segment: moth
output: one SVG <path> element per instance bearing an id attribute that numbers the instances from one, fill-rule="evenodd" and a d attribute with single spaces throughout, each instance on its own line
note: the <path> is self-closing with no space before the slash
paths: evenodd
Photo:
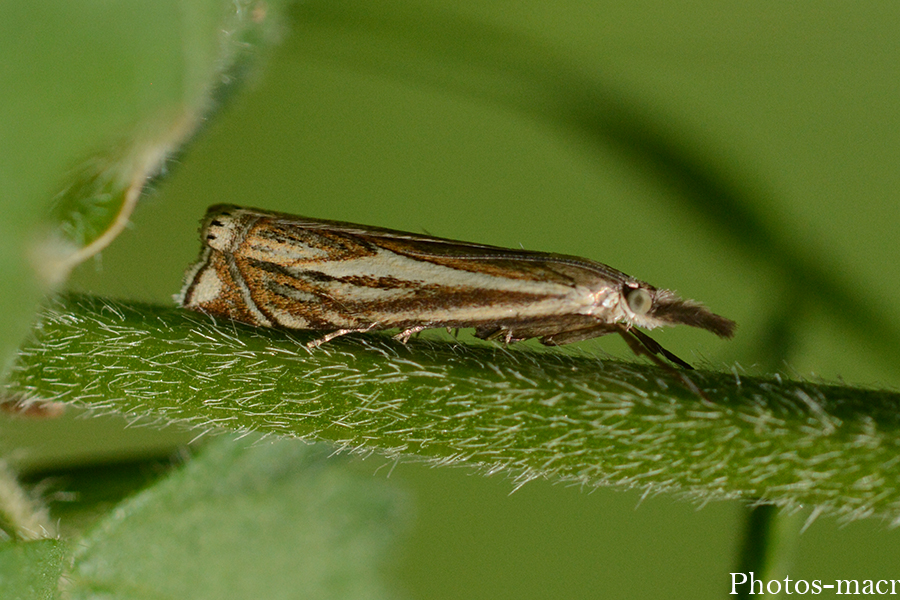
<path id="1" fill-rule="evenodd" d="M 659 289 L 599 262 L 567 255 L 502 248 L 337 221 L 321 220 L 230 205 L 210 206 L 200 229 L 203 246 L 198 261 L 186 271 L 184 287 L 175 299 L 185 308 L 258 326 L 328 332 L 307 345 L 312 348 L 345 334 L 399 328 L 395 338 L 405 343 L 415 333 L 432 328 L 474 328 L 476 338 L 514 342 L 537 337 L 544 345 L 561 345 L 614 333 L 623 337 L 634 352 L 665 366 L 659 355 L 684 368 L 692 368 L 640 330 L 681 324 L 704 329 L 727 339 L 733 335 L 736 324 L 693 301 L 681 299 L 671 290 Z"/>

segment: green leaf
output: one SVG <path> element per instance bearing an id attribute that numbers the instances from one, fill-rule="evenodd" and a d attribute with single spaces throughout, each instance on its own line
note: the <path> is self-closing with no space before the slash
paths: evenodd
<path id="1" fill-rule="evenodd" d="M 21 543 L 8 542 L 0 544 L 0 595 L 6 600 L 52 600 L 60 597 L 60 577 L 69 558 L 68 545 L 57 540 L 41 540 Z"/>
<path id="2" fill-rule="evenodd" d="M 281 1 L 266 4 L 245 0 L 224 3 L 219 0 L 165 0 L 139 5 L 99 2 L 71 4 L 63 2 L 9 4 L 0 26 L 0 55 L 20 57 L 0 69 L 0 88 L 8 92 L 0 108 L 0 225 L 0 364 L 0 375 L 29 327 L 43 292 L 64 282 L 72 267 L 107 245 L 124 227 L 148 179 L 159 172 L 165 160 L 193 133 L 213 104 L 214 93 L 247 68 L 255 49 L 274 38 Z"/>
<path id="3" fill-rule="evenodd" d="M 55 540 L 0 544 L 0 597 L 5 598 L 55 598 L 62 588 L 68 598 L 162 599 L 202 598 L 392 598 L 382 579 L 382 571 L 396 534 L 406 528 L 407 501 L 390 483 L 354 472 L 346 459 L 331 456 L 332 449 L 292 440 L 263 439 L 258 436 L 224 437 L 205 445 L 195 458 L 138 493 L 111 506 L 95 494 L 78 500 L 82 511 L 94 506 L 106 509 L 84 534 L 73 534 L 65 544 Z M 58 473 L 52 479 L 66 478 L 64 473 Z"/>
<path id="4" fill-rule="evenodd" d="M 465 463 L 484 471 L 506 471 L 522 482 L 539 477 L 591 486 L 612 485 L 643 489 L 646 493 L 677 492 L 699 500 L 745 497 L 792 508 L 808 505 L 850 519 L 875 515 L 900 519 L 900 491 L 894 483 L 900 476 L 900 394 L 849 387 L 700 370 L 680 373 L 655 367 L 547 351 L 421 340 L 402 345 L 380 334 L 335 341 L 313 352 L 303 345 L 314 336 L 241 326 L 174 309 L 72 296 L 48 308 L 34 340 L 23 349 L 8 391 L 28 397 L 64 400 L 78 406 L 191 424 L 202 429 L 222 428 L 330 440 L 343 447 L 377 450 L 389 456 L 417 456 L 435 463 Z M 686 385 L 686 378 L 706 396 L 700 397 Z"/>
<path id="5" fill-rule="evenodd" d="M 290 440 L 272 441 L 253 437 L 221 439 L 205 447 L 195 459 L 147 490 L 120 504 L 77 543 L 72 570 L 66 576 L 70 598 L 171 599 L 390 598 L 378 574 L 389 544 L 401 523 L 398 517 L 403 501 L 385 482 L 350 473 L 345 460 L 329 458 L 330 449 Z"/>

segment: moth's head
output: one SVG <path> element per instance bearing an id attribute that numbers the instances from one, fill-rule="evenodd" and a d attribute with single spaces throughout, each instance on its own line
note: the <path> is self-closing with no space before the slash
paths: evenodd
<path id="1" fill-rule="evenodd" d="M 619 304 L 626 315 L 627 320 L 635 325 L 648 329 L 652 329 L 660 326 L 687 325 L 707 330 L 721 337 L 728 338 L 732 337 L 736 326 L 735 322 L 711 312 L 703 305 L 692 300 L 683 300 L 670 290 L 657 289 L 645 283 L 636 281 L 627 281 L 621 285 Z"/>
<path id="2" fill-rule="evenodd" d="M 216 250 L 228 252 L 232 251 L 241 223 L 239 217 L 242 211 L 239 207 L 232 205 L 214 205 L 208 209 L 203 221 L 200 232 L 203 243 Z"/>

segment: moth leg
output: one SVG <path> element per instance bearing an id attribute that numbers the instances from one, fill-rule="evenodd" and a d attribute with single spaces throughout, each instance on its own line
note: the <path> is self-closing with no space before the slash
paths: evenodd
<path id="1" fill-rule="evenodd" d="M 619 332 L 620 328 L 615 325 L 602 324 L 556 333 L 541 337 L 540 342 L 545 345 L 554 346 L 564 345 L 613 333 Z"/>
<path id="2" fill-rule="evenodd" d="M 475 334 L 474 334 L 476 338 L 487 340 L 494 340 L 499 338 L 503 331 L 502 327 L 481 326 L 483 327 L 476 327 Z"/>
<path id="3" fill-rule="evenodd" d="M 306 344 L 306 347 L 311 350 L 336 338 L 351 333 L 362 333 L 367 332 L 374 328 L 376 325 L 374 323 L 363 328 L 356 328 L 340 329 L 329 333 L 321 337 Z"/>
<path id="4" fill-rule="evenodd" d="M 711 401 L 702 390 L 682 372 L 675 369 L 670 365 L 661 360 L 656 354 L 661 353 L 672 362 L 689 370 L 694 368 L 670 352 L 666 350 L 654 340 L 642 332 L 634 329 L 630 330 L 622 327 L 619 333 L 637 355 L 643 354 L 651 359 L 656 365 L 677 376 L 688 389 L 707 402 Z"/>
<path id="5" fill-rule="evenodd" d="M 618 332 L 636 355 L 645 355 L 658 365 L 669 367 L 666 363 L 662 362 L 657 355 L 662 355 L 673 363 L 686 369 L 694 370 L 689 364 L 664 348 L 654 340 L 639 330 L 635 329 L 630 329 L 618 324 L 599 324 L 593 326 L 561 332 L 544 336 L 539 340 L 546 345 L 563 345 Z"/>
<path id="6" fill-rule="evenodd" d="M 500 339 L 504 335 L 505 331 L 502 327 L 477 327 L 475 333 L 475 337 L 485 340 L 492 341 Z"/>
<path id="7" fill-rule="evenodd" d="M 643 354 L 658 364 L 662 362 L 657 355 L 661 354 L 671 362 L 681 367 L 689 370 L 693 370 L 692 366 L 664 348 L 657 342 L 639 330 L 620 328 L 619 331 L 620 334 L 635 354 Z"/>
<path id="8" fill-rule="evenodd" d="M 520 341 L 524 338 L 514 337 L 513 332 L 511 329 L 501 327 L 491 332 L 484 335 L 480 335 L 476 331 L 476 337 L 490 341 L 501 341 L 505 344 L 509 344 L 515 342 Z"/>
<path id="9" fill-rule="evenodd" d="M 418 326 L 411 327 L 404 330 L 400 333 L 394 336 L 393 335 L 393 339 L 405 344 L 407 343 L 411 336 L 429 328 L 427 325 L 416 325 Z"/>

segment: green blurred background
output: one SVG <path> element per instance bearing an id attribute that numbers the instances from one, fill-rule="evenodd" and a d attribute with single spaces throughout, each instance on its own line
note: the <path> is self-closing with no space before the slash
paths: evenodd
<path id="1" fill-rule="evenodd" d="M 113 297 L 169 303 L 180 286 L 183 269 L 198 253 L 197 224 L 209 204 L 225 202 L 487 243 L 586 256 L 701 301 L 740 324 L 736 340 L 726 343 L 702 332 L 672 330 L 654 336 L 679 356 L 721 370 L 736 364 L 748 374 L 776 369 L 793 376 L 892 388 L 900 383 L 893 357 L 850 328 L 806 298 L 763 251 L 749 252 L 728 232 L 710 225 L 677 184 L 613 140 L 603 143 L 560 122 L 453 89 L 453 69 L 441 80 L 401 76 L 365 56 L 394 53 L 398 61 L 417 62 L 416 31 L 397 32 L 412 43 L 385 50 L 368 39 L 322 25 L 345 4 L 299 5 L 290 12 L 284 40 L 257 75 L 217 113 L 140 204 L 129 229 L 104 252 L 75 271 L 70 288 Z M 899 329 L 897 239 L 900 132 L 900 6 L 894 3 L 792 2 L 454 2 L 346 8 L 350 15 L 403 13 L 405 22 L 455 23 L 462 48 L 470 31 L 498 31 L 528 39 L 619 102 L 651 118 L 654 127 L 728 176 L 765 226 L 855 291 L 861 302 L 885 318 L 870 335 Z M 667 496 L 643 499 L 638 492 L 574 489 L 536 480 L 516 491 L 504 477 L 485 478 L 460 469 L 432 469 L 370 457 L 355 466 L 410 490 L 417 509 L 413 526 L 393 562 L 397 585 L 414 598 L 712 598 L 726 594 L 740 539 L 743 513 L 736 502 L 702 507 Z M 82 463 L 158 452 L 186 435 L 168 430 L 125 428 L 118 418 L 78 420 L 71 415 L 54 423 L 0 422 L 2 445 L 26 467 Z M 840 524 L 823 517 L 801 535 L 792 579 L 889 578 L 895 576 L 900 537 L 876 521 Z M 583 343 L 583 349 L 631 358 L 618 339 Z M 768 340 L 787 319 L 790 336 L 773 365 Z M 521 49 L 508 43 L 512 63 Z"/>

